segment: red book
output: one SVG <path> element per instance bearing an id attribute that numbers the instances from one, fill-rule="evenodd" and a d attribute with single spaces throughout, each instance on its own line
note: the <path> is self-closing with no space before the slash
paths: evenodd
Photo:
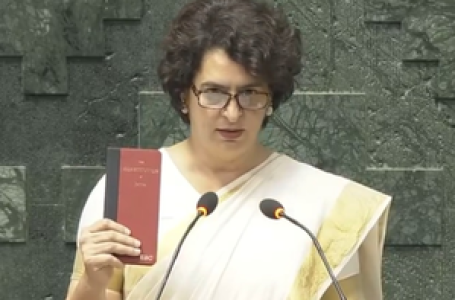
<path id="1" fill-rule="evenodd" d="M 144 265 L 152 265 L 156 262 L 158 237 L 159 203 L 160 195 L 161 173 L 161 165 L 162 159 L 160 151 L 152 149 L 122 148 L 108 148 L 107 153 L 105 207 L 104 214 L 105 218 L 111 219 L 125 226 L 131 230 L 131 236 L 141 241 L 141 252 L 140 256 L 117 256 L 124 264 Z"/>

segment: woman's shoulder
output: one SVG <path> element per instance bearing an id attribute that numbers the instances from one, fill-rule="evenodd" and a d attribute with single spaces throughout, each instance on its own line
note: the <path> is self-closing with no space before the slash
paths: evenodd
<path id="1" fill-rule="evenodd" d="M 392 197 L 388 194 L 339 174 L 335 174 L 301 161 L 297 160 L 286 155 L 281 155 L 282 163 L 278 171 L 280 175 L 277 177 L 280 182 L 294 192 L 297 203 L 302 199 L 313 199 L 312 203 L 316 202 L 321 204 L 324 208 L 325 214 L 329 214 L 334 210 L 338 211 L 342 210 L 349 215 L 352 212 L 384 211 L 390 204 Z"/>
<path id="2" fill-rule="evenodd" d="M 295 177 L 305 178 L 311 181 L 313 185 L 328 188 L 332 185 L 339 185 L 343 186 L 343 190 L 347 190 L 356 194 L 373 195 L 380 197 L 390 197 L 381 191 L 365 184 L 355 179 L 353 179 L 341 174 L 337 174 L 320 168 L 308 163 L 280 153 L 280 156 L 283 161 L 283 169 L 288 170 L 290 175 L 292 174 Z"/>

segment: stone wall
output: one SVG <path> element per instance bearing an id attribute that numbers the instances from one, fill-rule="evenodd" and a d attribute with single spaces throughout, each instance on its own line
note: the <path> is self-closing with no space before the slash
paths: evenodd
<path id="1" fill-rule="evenodd" d="M 269 126 L 261 133 L 264 141 L 276 149 L 330 171 L 347 176 L 396 196 L 390 217 L 384 267 L 385 299 L 455 299 L 455 289 L 451 280 L 455 274 L 455 203 L 454 198 L 455 144 L 453 137 L 455 122 L 455 2 L 451 0 L 347 0 L 327 1 L 281 0 L 293 21 L 300 25 L 305 43 L 305 69 L 299 80 L 299 88 L 292 100 L 277 112 Z M 16 0 L 0 2 L 0 270 L 0 296 L 1 300 L 64 299 L 71 269 L 77 221 L 87 195 L 104 170 L 106 146 L 157 147 L 170 144 L 183 138 L 187 131 L 172 111 L 166 98 L 160 91 L 155 72 L 159 55 L 159 42 L 170 19 L 182 5 L 183 1 L 83 1 L 33 1 Z"/>

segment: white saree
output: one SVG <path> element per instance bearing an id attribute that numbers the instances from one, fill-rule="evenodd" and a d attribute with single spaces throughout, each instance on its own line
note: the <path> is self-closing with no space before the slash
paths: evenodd
<path id="1" fill-rule="evenodd" d="M 220 202 L 213 214 L 199 221 L 186 239 L 161 299 L 166 300 L 325 300 L 338 299 L 327 272 L 310 239 L 304 232 L 285 220 L 271 220 L 261 214 L 258 203 L 265 198 L 274 198 L 283 204 L 287 213 L 308 227 L 318 238 L 336 275 L 340 281 L 348 300 L 382 300 L 381 274 L 382 254 L 387 218 L 391 197 L 342 177 L 325 172 L 280 154 L 274 154 L 267 161 L 217 192 Z M 190 215 L 160 238 L 157 264 L 150 268 L 127 265 L 123 275 L 123 288 L 128 300 L 154 300 L 176 245 L 194 215 Z"/>

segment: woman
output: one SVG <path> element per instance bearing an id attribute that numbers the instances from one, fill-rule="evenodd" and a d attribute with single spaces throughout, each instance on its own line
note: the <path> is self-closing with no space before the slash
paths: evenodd
<path id="1" fill-rule="evenodd" d="M 159 75 L 165 92 L 169 93 L 172 105 L 191 130 L 189 139 L 161 150 L 163 154 L 158 263 L 151 267 L 123 266 L 112 254 L 139 255 L 139 242 L 129 237 L 127 228 L 112 221 L 103 220 L 104 178 L 96 185 L 86 204 L 80 221 L 78 252 L 67 299 L 105 299 L 154 300 L 175 246 L 194 212 L 196 200 L 207 191 L 216 191 L 221 201 L 213 214 L 199 222 L 187 238 L 161 299 L 227 300 L 231 299 L 294 300 L 338 299 L 327 273 L 310 239 L 299 229 L 284 221 L 278 222 L 264 217 L 259 210 L 259 202 L 266 197 L 280 200 L 291 214 L 316 234 L 348 299 L 382 300 L 381 281 L 381 263 L 387 216 L 391 197 L 349 180 L 317 169 L 266 148 L 258 142 L 258 133 L 273 113 L 294 91 L 294 78 L 301 70 L 301 42 L 299 32 L 288 23 L 284 14 L 267 5 L 245 0 L 196 0 L 186 5 L 172 24 L 165 42 L 165 54 L 159 68 Z"/>

